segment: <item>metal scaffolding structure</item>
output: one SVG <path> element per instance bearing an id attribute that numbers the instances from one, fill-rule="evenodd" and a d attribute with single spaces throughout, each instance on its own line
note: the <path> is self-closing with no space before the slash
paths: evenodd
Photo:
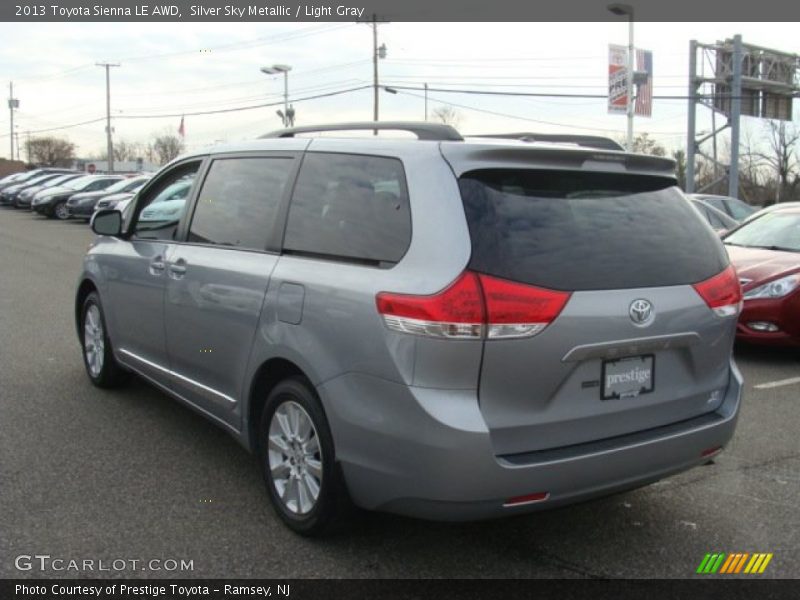
<path id="1" fill-rule="evenodd" d="M 738 175 L 740 124 L 742 115 L 766 119 L 792 120 L 792 100 L 800 94 L 800 56 L 742 43 L 741 34 L 730 39 L 712 44 L 702 44 L 694 40 L 690 41 L 686 192 L 704 191 L 728 179 L 728 196 L 738 197 Z M 712 163 L 714 170 L 714 179 L 695 191 L 695 169 L 697 155 Z M 697 106 L 707 107 L 711 112 L 711 132 L 697 132 Z M 720 161 L 718 137 L 730 127 L 730 154 L 728 163 Z M 711 154 L 705 147 L 706 142 L 711 142 Z M 718 125 L 719 115 L 724 120 Z"/>

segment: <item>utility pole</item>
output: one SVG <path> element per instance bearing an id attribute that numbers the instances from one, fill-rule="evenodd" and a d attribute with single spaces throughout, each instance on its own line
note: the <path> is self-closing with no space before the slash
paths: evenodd
<path id="1" fill-rule="evenodd" d="M 427 123 L 428 120 L 428 82 L 424 83 L 424 119 Z"/>
<path id="2" fill-rule="evenodd" d="M 106 72 L 106 89 L 107 111 L 107 123 L 106 127 L 107 137 L 107 171 L 113 174 L 114 168 L 113 146 L 111 123 L 110 94 L 110 67 L 119 67 L 121 64 L 103 63 L 96 63 L 96 66 L 101 66 L 105 68 Z"/>
<path id="3" fill-rule="evenodd" d="M 376 15 L 373 13 L 371 23 L 373 30 L 373 80 L 374 102 L 374 110 L 373 121 L 379 121 L 379 83 L 378 60 L 386 58 L 387 50 L 385 43 L 378 47 L 378 33 L 377 28 L 379 23 Z M 378 132 L 376 128 L 373 133 L 377 136 Z"/>
<path id="4" fill-rule="evenodd" d="M 27 163 L 31 163 L 31 157 L 30 136 L 30 132 L 31 131 L 27 130 L 25 136 L 26 134 L 26 143 L 25 141 L 26 149 L 26 157 Z"/>
<path id="5" fill-rule="evenodd" d="M 10 112 L 10 130 L 9 134 L 10 140 L 10 159 L 14 161 L 14 110 L 19 107 L 19 100 L 14 98 L 13 91 L 13 82 L 9 82 L 9 94 L 8 105 Z"/>

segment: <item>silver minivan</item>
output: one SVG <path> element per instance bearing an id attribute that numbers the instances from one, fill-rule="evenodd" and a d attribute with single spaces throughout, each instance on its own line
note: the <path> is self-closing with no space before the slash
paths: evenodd
<path id="1" fill-rule="evenodd" d="M 298 533 L 317 534 L 340 522 L 351 506 L 435 519 L 458 520 L 520 514 L 641 486 L 706 462 L 727 444 L 734 432 L 743 384 L 731 354 L 742 291 L 721 242 L 676 186 L 672 160 L 626 153 L 608 139 L 522 134 L 516 139 L 464 138 L 448 125 L 394 122 L 287 129 L 260 139 L 187 154 L 169 164 L 141 189 L 130 211 L 98 210 L 91 225 L 98 236 L 87 253 L 77 287 L 75 317 L 88 377 L 97 387 L 112 387 L 135 373 L 218 424 L 259 457 L 271 501 L 282 520 Z M 330 136 L 332 130 L 405 130 L 419 139 Z M 181 185 L 189 189 L 180 199 L 171 195 Z"/>

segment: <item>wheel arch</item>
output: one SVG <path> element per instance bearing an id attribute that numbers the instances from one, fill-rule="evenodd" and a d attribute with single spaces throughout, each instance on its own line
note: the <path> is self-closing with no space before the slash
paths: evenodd
<path id="1" fill-rule="evenodd" d="M 257 432 L 261 411 L 271 390 L 280 382 L 290 377 L 299 377 L 304 379 L 311 389 L 315 389 L 310 377 L 294 361 L 281 357 L 273 357 L 263 362 L 256 370 L 251 383 L 245 415 L 246 421 L 244 429 L 244 440 L 248 448 L 253 451 L 257 449 L 258 437 Z"/>
<path id="2" fill-rule="evenodd" d="M 86 278 L 79 284 L 76 294 L 74 311 L 75 309 L 75 319 L 76 329 L 80 337 L 81 317 L 81 313 L 84 302 L 90 293 L 94 292 L 98 292 L 98 287 L 91 279 Z"/>

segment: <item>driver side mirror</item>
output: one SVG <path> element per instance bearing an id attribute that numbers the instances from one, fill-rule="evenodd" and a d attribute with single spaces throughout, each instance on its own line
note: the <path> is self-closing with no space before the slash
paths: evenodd
<path id="1" fill-rule="evenodd" d="M 92 216 L 91 223 L 91 227 L 94 232 L 99 235 L 104 235 L 117 237 L 121 234 L 122 219 L 122 215 L 120 211 L 113 209 L 101 209 Z"/>

